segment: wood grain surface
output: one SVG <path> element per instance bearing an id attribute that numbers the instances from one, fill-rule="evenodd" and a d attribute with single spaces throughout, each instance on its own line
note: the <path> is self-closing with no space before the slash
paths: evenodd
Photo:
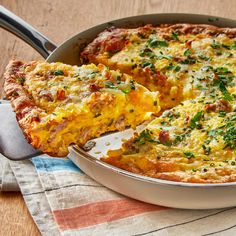
<path id="1" fill-rule="evenodd" d="M 236 12 L 236 1 L 232 0 L 30 0 L 0 0 L 0 4 L 12 11 L 19 16 L 32 25 L 42 33 L 57 44 L 62 42 L 76 33 L 86 29 L 97 24 L 119 18 L 128 16 L 152 13 L 167 13 L 167 12 L 207 14 L 236 19 L 235 10 Z M 40 234 L 29 214 L 20 193 L 2 193 L 0 196 L 0 236 L 13 235 L 40 235 Z M 19 39 L 0 28 L 0 49 L 1 53 L 0 68 L 0 86 L 3 83 L 2 76 L 5 67 L 11 58 L 16 58 L 27 61 L 32 60 L 43 59 L 36 51 Z M 0 89 L 0 96 L 2 92 L 1 86 Z"/>

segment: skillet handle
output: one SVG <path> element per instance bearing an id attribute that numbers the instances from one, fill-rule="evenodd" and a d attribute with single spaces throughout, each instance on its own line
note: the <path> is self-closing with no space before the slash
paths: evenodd
<path id="1" fill-rule="evenodd" d="M 53 51 L 58 47 L 52 42 L 40 33 L 38 31 L 23 20 L 2 6 L 0 4 L 0 27 L 1 27 L 14 34 L 23 40 L 30 45 L 35 49 L 46 59 L 50 54 Z"/>

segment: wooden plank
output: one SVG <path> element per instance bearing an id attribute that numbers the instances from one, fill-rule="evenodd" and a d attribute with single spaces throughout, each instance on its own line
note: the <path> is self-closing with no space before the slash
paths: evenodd
<path id="1" fill-rule="evenodd" d="M 152 13 L 164 13 L 168 12 L 209 14 L 236 19 L 235 11 L 236 7 L 236 1 L 228 0 L 177 0 L 155 0 L 70 0 L 29 0 L 0 0 L 0 4 L 9 9 L 35 27 L 53 41 L 58 44 L 62 42 L 76 33 L 100 23 L 127 16 Z M 39 235 L 36 227 L 27 210 L 22 197 L 19 193 L 5 193 L 0 195 L 0 212 L 1 216 L 0 225 L 0 235 Z M 2 77 L 5 67 L 10 59 L 14 57 L 25 61 L 43 59 L 36 51 L 10 33 L 0 29 L 0 49 L 1 53 L 0 68 L 0 87 L 3 82 Z M 0 89 L 0 96 L 3 90 Z"/>
<path id="2" fill-rule="evenodd" d="M 4 235 L 5 236 L 10 235 L 25 236 L 29 235 L 33 235 L 35 236 L 40 235 L 40 233 L 37 228 L 31 217 L 25 204 L 22 196 L 19 192 L 13 193 L 9 192 L 7 193 L 0 193 L 0 216 L 1 214 L 0 221 L 0 235 Z"/>

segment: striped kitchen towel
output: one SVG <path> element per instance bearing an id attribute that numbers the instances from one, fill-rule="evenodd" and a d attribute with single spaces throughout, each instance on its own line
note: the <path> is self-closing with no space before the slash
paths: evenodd
<path id="1" fill-rule="evenodd" d="M 140 202 L 123 196 L 108 189 L 96 182 L 87 176 L 76 166 L 69 159 L 55 158 L 51 158 L 46 155 L 42 155 L 32 159 L 32 161 L 9 162 L 11 166 L 30 212 L 39 229 L 43 235 L 81 235 L 85 236 L 98 235 L 162 235 L 174 236 L 177 235 L 236 235 L 236 208 L 232 208 L 213 210 L 190 210 L 172 209 Z"/>
<path id="2" fill-rule="evenodd" d="M 0 192 L 3 191 L 20 191 L 19 186 L 17 182 L 13 172 L 10 166 L 9 160 L 2 155 L 0 153 Z"/>

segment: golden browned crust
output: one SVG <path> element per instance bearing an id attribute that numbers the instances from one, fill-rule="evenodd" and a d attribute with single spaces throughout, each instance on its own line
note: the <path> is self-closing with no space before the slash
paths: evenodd
<path id="1" fill-rule="evenodd" d="M 201 183 L 205 184 L 210 183 L 221 183 L 234 182 L 236 181 L 236 177 L 231 175 L 231 172 L 226 170 L 220 170 L 216 171 L 217 175 L 224 177 L 220 180 L 207 177 L 203 178 L 198 176 L 193 176 L 188 178 L 184 178 L 174 173 L 174 172 L 179 170 L 178 164 L 172 163 L 163 162 L 153 163 L 144 158 L 139 162 L 143 165 L 145 164 L 146 168 L 150 170 L 149 171 L 145 171 L 138 167 L 137 164 L 131 162 L 127 163 L 121 161 L 119 156 L 115 157 L 105 157 L 101 158 L 101 160 L 109 164 L 117 167 L 124 170 L 137 174 L 150 177 L 153 178 L 173 181 L 178 182 L 197 183 Z"/>
<path id="2" fill-rule="evenodd" d="M 40 113 L 41 109 L 35 105 L 34 101 L 30 99 L 30 98 L 27 92 L 23 87 L 18 81 L 25 77 L 25 75 L 23 71 L 22 73 L 22 69 L 28 65 L 31 65 L 36 64 L 36 62 L 32 62 L 29 64 L 27 64 L 21 61 L 13 60 L 11 61 L 10 61 L 6 68 L 6 72 L 4 74 L 4 80 L 5 78 L 4 86 L 4 90 L 6 94 L 6 96 L 11 102 L 12 107 L 16 114 L 16 117 L 20 127 L 21 127 L 26 139 L 27 139 L 29 143 L 32 143 L 31 137 L 27 133 L 29 126 L 30 125 L 25 122 L 20 122 L 33 110 L 38 111 L 35 113 Z M 38 119 L 38 117 L 31 117 L 32 121 Z"/>
<path id="3" fill-rule="evenodd" d="M 113 52 L 120 50 L 124 47 L 126 42 L 126 38 L 128 35 L 128 30 L 126 29 L 119 29 L 112 27 L 111 27 L 100 33 L 97 38 L 94 39 L 94 41 L 87 45 L 87 47 L 83 50 L 81 54 L 82 58 L 85 62 L 96 61 L 96 55 L 108 51 L 115 51 Z"/>
<path id="4" fill-rule="evenodd" d="M 129 40 L 128 36 L 135 32 L 149 36 L 155 29 L 158 34 L 168 38 L 168 36 L 173 32 L 178 32 L 178 34 L 199 34 L 201 33 L 209 35 L 225 34 L 231 38 L 236 36 L 236 28 L 221 28 L 216 26 L 204 24 L 190 24 L 184 23 L 186 24 L 180 23 L 182 24 L 164 24 L 157 26 L 148 25 L 134 29 L 117 28 L 113 27 L 107 29 L 100 33 L 97 38 L 96 38 L 82 51 L 81 56 L 85 62 L 92 62 L 97 63 L 96 56 L 105 52 L 110 52 L 114 53 L 122 49 L 126 44 Z"/>

